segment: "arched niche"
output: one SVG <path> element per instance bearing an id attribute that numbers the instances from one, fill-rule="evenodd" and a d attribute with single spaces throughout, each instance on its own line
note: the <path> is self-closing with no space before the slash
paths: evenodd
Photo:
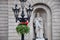
<path id="1" fill-rule="evenodd" d="M 33 4 L 34 9 L 31 16 L 32 20 L 32 24 L 35 18 L 36 13 L 39 12 L 41 17 L 43 18 L 44 22 L 43 21 L 44 26 L 43 24 L 44 29 L 44 33 L 46 38 L 48 38 L 48 40 L 51 40 L 52 38 L 52 17 L 51 10 L 47 5 L 40 3 L 42 4 L 39 3 L 34 5 Z M 35 25 L 32 25 L 33 29 L 34 27 L 33 26 Z M 34 32 L 34 29 L 33 30 Z"/>

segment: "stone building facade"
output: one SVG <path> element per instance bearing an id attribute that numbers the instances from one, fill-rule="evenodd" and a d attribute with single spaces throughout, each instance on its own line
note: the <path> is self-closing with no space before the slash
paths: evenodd
<path id="1" fill-rule="evenodd" d="M 31 17 L 29 25 L 30 27 L 30 33 L 26 34 L 25 36 L 25 40 L 33 40 L 34 36 L 33 25 L 33 21 L 35 17 L 35 15 L 38 11 L 41 15 L 42 18 L 43 16 L 44 22 L 44 29 L 45 37 L 49 38 L 47 39 L 50 40 L 60 40 L 60 0 L 27 0 L 26 4 L 25 5 L 27 8 L 29 4 L 30 3 L 33 7 L 34 9 L 32 13 L 31 12 Z M 18 35 L 16 31 L 16 29 L 15 29 L 18 24 L 18 23 L 15 22 L 15 19 L 14 14 L 12 10 L 12 6 L 13 7 L 16 5 L 14 4 L 18 4 L 18 7 L 22 7 L 19 5 L 21 5 L 19 0 L 0 0 L 0 40 L 20 40 L 21 38 L 22 37 Z M 26 13 L 25 14 L 26 16 Z"/>

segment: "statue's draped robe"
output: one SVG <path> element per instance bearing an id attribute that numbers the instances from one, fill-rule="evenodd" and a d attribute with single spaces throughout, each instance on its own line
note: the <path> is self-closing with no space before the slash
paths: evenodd
<path id="1" fill-rule="evenodd" d="M 36 37 L 39 38 L 43 38 L 43 21 L 41 17 L 36 17 L 34 21 L 35 22 L 36 30 Z"/>

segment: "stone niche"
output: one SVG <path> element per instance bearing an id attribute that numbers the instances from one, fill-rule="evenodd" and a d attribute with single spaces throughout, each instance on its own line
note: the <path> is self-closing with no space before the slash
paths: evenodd
<path id="1" fill-rule="evenodd" d="M 36 15 L 38 12 L 41 18 L 42 16 L 43 20 L 43 25 L 44 37 L 47 38 L 49 39 L 47 40 L 51 40 L 52 38 L 51 39 L 52 35 L 52 28 L 51 23 L 52 25 L 51 18 L 51 11 L 49 7 L 47 5 L 43 4 L 37 4 L 33 5 L 34 9 L 32 13 L 32 17 L 31 17 L 33 20 L 33 22 L 36 17 Z M 32 27 L 33 25 L 33 35 L 34 33 L 33 37 L 34 39 L 36 34 L 34 28 L 35 30 L 34 21 Z"/>
<path id="2" fill-rule="evenodd" d="M 47 20 L 47 14 L 45 10 L 41 8 L 37 8 L 34 12 L 35 14 L 34 19 L 34 21 L 38 12 L 41 18 L 42 16 L 43 22 L 43 27 L 44 37 L 48 38 L 46 36 L 46 32 Z M 33 27 L 37 28 L 34 26 L 34 25 L 33 23 Z M 35 35 L 36 35 L 36 34 L 35 33 Z"/>

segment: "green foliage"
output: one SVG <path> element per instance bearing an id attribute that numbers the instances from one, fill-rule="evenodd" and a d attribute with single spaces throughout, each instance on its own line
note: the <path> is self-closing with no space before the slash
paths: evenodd
<path id="1" fill-rule="evenodd" d="M 17 33 L 20 34 L 24 34 L 27 33 L 25 34 L 29 33 L 30 29 L 26 24 L 19 24 L 16 28 Z"/>

